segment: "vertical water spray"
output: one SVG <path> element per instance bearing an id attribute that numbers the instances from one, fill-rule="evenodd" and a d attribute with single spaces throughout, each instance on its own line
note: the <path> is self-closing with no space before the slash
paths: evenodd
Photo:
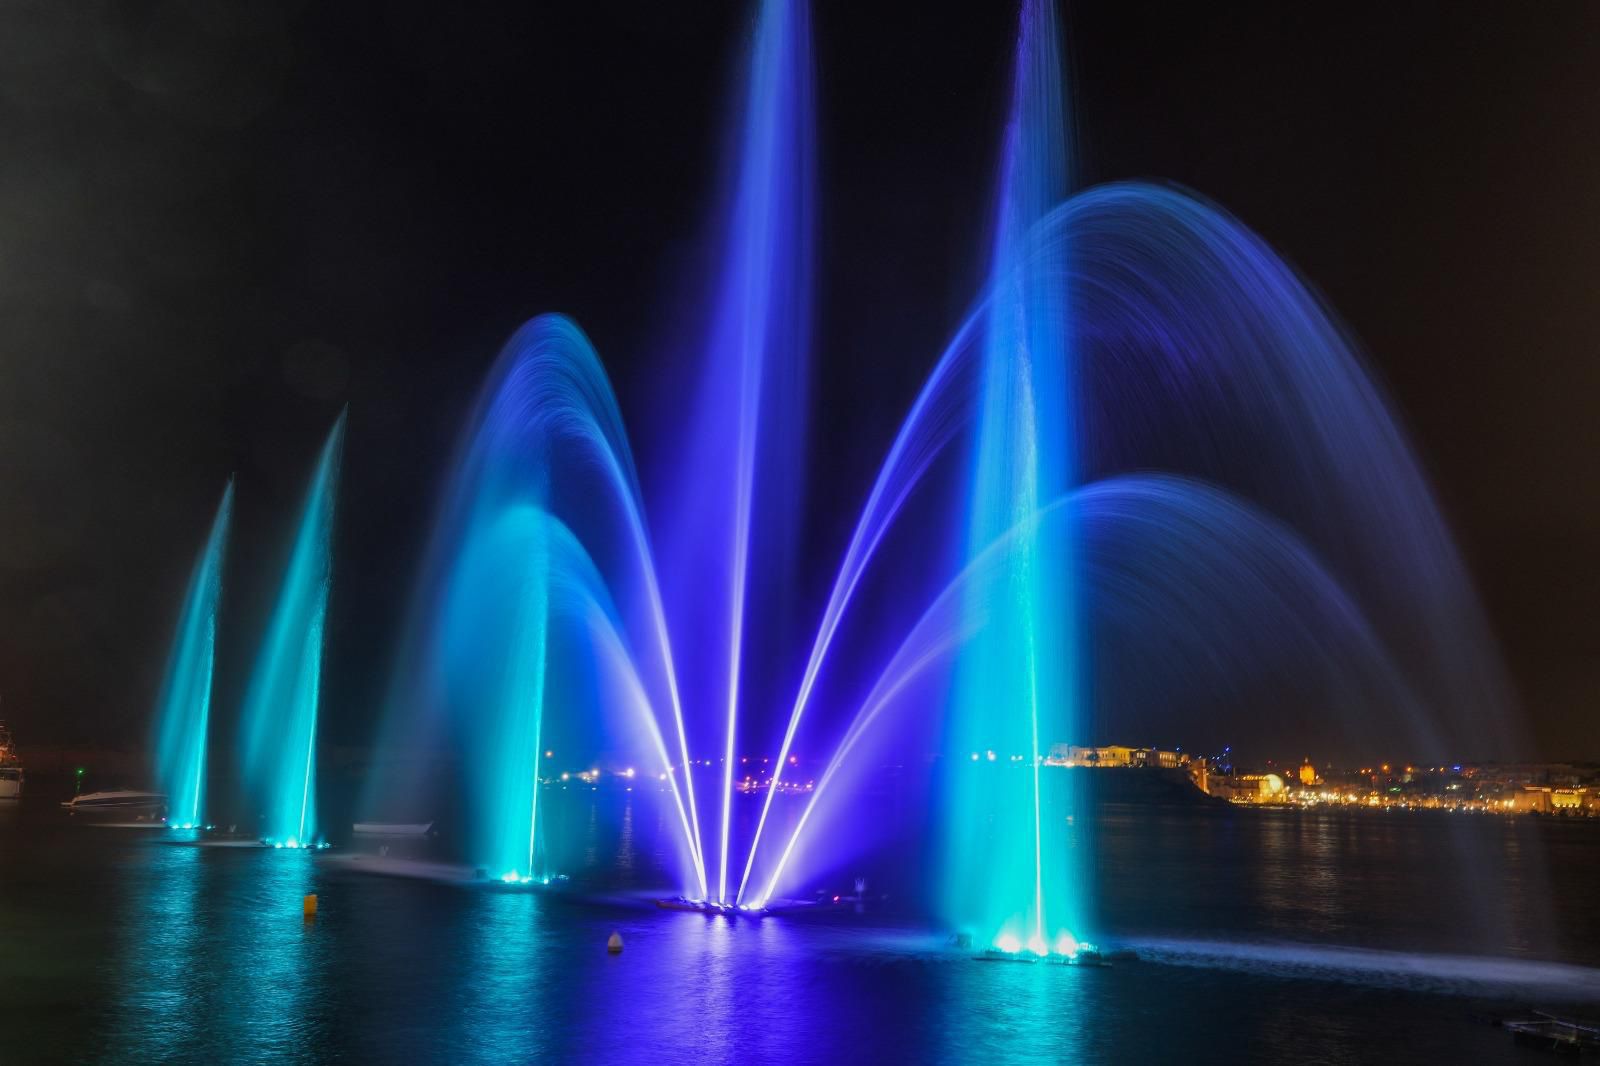
<path id="1" fill-rule="evenodd" d="M 341 412 L 320 453 L 265 638 L 255 664 L 244 708 L 244 772 L 252 801 L 259 805 L 262 837 L 288 847 L 312 846 L 318 839 L 314 788 L 316 739 L 326 615 L 332 570 L 331 547 L 336 493 L 347 415 Z"/>
<path id="2" fill-rule="evenodd" d="M 233 482 L 228 480 L 205 543 L 191 575 L 179 617 L 157 705 L 154 736 L 158 787 L 168 796 L 168 825 L 190 829 L 202 823 L 218 607 L 220 601 L 223 559 L 232 515 Z"/>
<path id="3" fill-rule="evenodd" d="M 552 566 L 547 545 L 548 518 L 529 503 L 511 503 L 470 531 L 448 576 L 437 647 L 446 702 L 455 716 L 471 770 L 469 819 L 473 858 L 494 877 L 509 883 L 526 883 L 542 876 L 539 848 L 539 784 L 549 629 L 549 592 Z"/>
<path id="4" fill-rule="evenodd" d="M 752 599 L 770 606 L 789 591 L 786 582 L 802 453 L 799 436 L 805 405 L 805 354 L 809 318 L 811 177 L 809 34 L 806 8 L 802 0 L 766 0 L 756 24 L 742 114 L 734 137 L 736 162 L 721 259 L 709 314 L 695 426 L 674 490 L 684 504 L 669 540 L 669 601 L 677 628 L 704 633 L 709 648 L 687 667 L 692 702 L 717 709 L 720 801 L 714 899 L 728 902 L 734 784 L 741 704 L 771 679 L 743 669 L 751 659 L 765 660 L 780 639 L 768 613 L 753 627 L 746 611 Z"/>
<path id="5" fill-rule="evenodd" d="M 1011 539 L 1007 550 L 1006 607 L 961 654 L 948 731 L 947 884 L 950 917 L 984 938 L 1024 944 L 1041 955 L 1049 949 L 1053 921 L 1065 921 L 1065 850 L 1060 842 L 1066 815 L 1040 783 L 1041 740 L 1068 740 L 1077 711 L 1077 609 L 1070 552 L 1040 552 L 1035 531 Z M 1074 416 L 1071 393 L 1071 354 L 1058 245 L 1040 242 L 1038 222 L 1067 194 L 1067 152 L 1056 20 L 1049 0 L 1028 0 L 1022 12 L 1011 115 L 1005 131 L 992 256 L 978 423 L 967 524 L 969 559 L 1014 528 L 1033 529 L 1036 512 L 1074 484 Z M 963 756 L 980 752 L 976 767 Z"/>

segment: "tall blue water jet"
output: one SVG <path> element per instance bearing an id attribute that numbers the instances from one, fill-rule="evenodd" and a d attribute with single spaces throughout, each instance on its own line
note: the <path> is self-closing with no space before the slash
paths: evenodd
<path id="1" fill-rule="evenodd" d="M 745 668 L 750 663 L 782 660 L 787 652 L 777 606 L 789 593 L 802 453 L 801 434 L 806 397 L 810 293 L 812 170 L 811 88 L 808 16 L 803 0 L 766 0 L 755 29 L 741 120 L 735 138 L 736 170 L 707 326 L 696 405 L 691 417 L 676 424 L 693 427 L 670 491 L 678 507 L 664 537 L 668 604 L 675 630 L 699 634 L 697 655 L 684 663 L 686 699 L 713 724 L 699 739 L 716 753 L 717 820 L 711 843 L 716 858 L 710 891 L 717 901 L 730 901 L 740 877 L 732 834 L 733 779 L 743 705 L 766 703 L 780 680 Z M 770 608 L 753 618 L 746 615 L 752 600 Z"/>
<path id="2" fill-rule="evenodd" d="M 308 847 L 319 841 L 315 789 L 315 757 L 326 617 L 332 574 L 332 542 L 336 494 L 348 412 L 341 412 L 320 453 L 263 643 L 258 654 L 243 709 L 243 769 L 251 800 L 259 807 L 261 836 L 287 847 Z"/>
<path id="3" fill-rule="evenodd" d="M 946 729 L 947 776 L 945 905 L 948 919 L 987 942 L 1027 947 L 1040 954 L 1079 921 L 1063 831 L 1070 813 L 1064 796 L 1047 798 L 1041 786 L 1041 743 L 1073 735 L 1079 702 L 1077 604 L 1070 550 L 1042 554 L 1031 531 L 1009 541 L 1007 608 L 962 653 Z M 1040 242 L 1037 224 L 1067 193 L 1066 119 L 1063 111 L 1057 24 L 1049 0 L 1028 0 L 1022 11 L 1012 108 L 1004 139 L 972 483 L 967 518 L 969 555 L 975 557 L 1015 527 L 1028 530 L 1040 505 L 1062 494 L 1074 483 L 1075 424 L 1066 301 L 1055 259 L 1062 250 Z M 964 757 L 972 750 L 985 754 L 975 768 Z"/>
<path id="4" fill-rule="evenodd" d="M 205 543 L 191 575 L 179 617 L 157 705 L 154 738 L 158 787 L 168 796 L 168 824 L 186 829 L 202 825 L 218 612 L 222 583 L 222 567 L 231 518 L 234 490 L 231 478 L 222 496 Z"/>

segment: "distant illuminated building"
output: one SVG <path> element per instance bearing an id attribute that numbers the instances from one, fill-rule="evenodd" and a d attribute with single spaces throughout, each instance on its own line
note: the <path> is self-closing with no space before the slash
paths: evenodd
<path id="1" fill-rule="evenodd" d="M 1591 798 L 1590 790 L 1586 788 L 1567 788 L 1527 785 L 1501 802 L 1507 810 L 1523 813 L 1582 813 Z"/>
<path id="2" fill-rule="evenodd" d="M 1308 757 L 1299 769 L 1298 775 L 1300 784 L 1307 787 L 1312 786 L 1318 783 L 1316 771 L 1314 766 Z"/>
<path id="3" fill-rule="evenodd" d="M 1074 767 L 1109 768 L 1148 767 L 1177 769 L 1189 766 L 1193 760 L 1189 755 L 1175 751 L 1117 745 L 1087 746 L 1058 743 L 1052 745 L 1044 761 L 1046 765 Z"/>
<path id="4" fill-rule="evenodd" d="M 1283 803 L 1288 801 L 1287 784 L 1280 775 L 1273 773 L 1261 774 L 1246 774 L 1228 777 L 1213 776 L 1208 780 L 1207 794 L 1243 804 Z"/>

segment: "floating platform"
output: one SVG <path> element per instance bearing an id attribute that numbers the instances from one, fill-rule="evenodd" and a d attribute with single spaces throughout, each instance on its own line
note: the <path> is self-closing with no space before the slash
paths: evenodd
<path id="1" fill-rule="evenodd" d="M 560 889 L 569 882 L 568 876 L 559 874 L 548 877 L 511 879 L 490 877 L 483 868 L 465 865 L 358 853 L 321 857 L 326 867 L 365 875 L 428 881 L 436 883 L 479 887 L 511 891 Z"/>
<path id="2" fill-rule="evenodd" d="M 974 961 L 987 962 L 1004 962 L 1081 967 L 1108 968 L 1113 964 L 1106 955 L 1092 948 L 1082 950 L 1070 955 L 1055 953 L 1044 955 L 1023 951 L 1008 952 L 997 948 L 990 948 L 972 956 Z M 1131 952 L 1119 953 L 1126 957 L 1137 958 Z"/>
<path id="3" fill-rule="evenodd" d="M 91 828 L 129 830 L 165 830 L 169 828 L 161 821 L 107 821 L 88 818 L 76 819 L 74 824 Z"/>
<path id="4" fill-rule="evenodd" d="M 693 900 L 682 897 L 659 898 L 655 902 L 657 907 L 666 910 L 693 912 L 716 916 L 757 918 L 798 913 L 812 913 L 831 909 L 836 905 L 826 901 L 789 899 L 771 899 L 761 906 L 755 907 L 745 905 L 721 904 L 704 900 Z"/>
<path id="5" fill-rule="evenodd" d="M 214 848 L 269 850 L 300 852 L 317 852 L 327 850 L 332 846 L 326 843 L 311 845 L 289 845 L 256 839 L 223 836 L 221 837 L 202 837 L 172 840 L 168 843 L 179 845 Z"/>
<path id="6" fill-rule="evenodd" d="M 353 828 L 354 835 L 364 837 L 420 838 L 431 835 L 434 823 L 431 821 L 423 823 L 354 823 Z"/>
<path id="7" fill-rule="evenodd" d="M 1112 965 L 1101 952 L 1093 949 L 1086 949 L 1071 955 L 1066 956 L 1055 954 L 1046 957 L 1046 963 L 1057 965 L 1108 968 Z"/>
<path id="8" fill-rule="evenodd" d="M 326 867 L 369 875 L 430 881 L 440 883 L 460 884 L 483 883 L 488 879 L 479 876 L 474 868 L 469 866 L 363 854 L 343 854 L 326 857 L 323 861 Z"/>
<path id="9" fill-rule="evenodd" d="M 659 898 L 655 902 L 657 907 L 666 910 L 693 912 L 714 916 L 737 917 L 761 917 L 770 912 L 765 908 L 750 908 L 727 904 L 721 904 L 705 900 L 691 900 L 684 897 Z"/>

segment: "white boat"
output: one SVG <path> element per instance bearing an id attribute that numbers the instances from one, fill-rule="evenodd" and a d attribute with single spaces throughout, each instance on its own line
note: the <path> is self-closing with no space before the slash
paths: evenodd
<path id="1" fill-rule="evenodd" d="M 83 813 L 103 811 L 154 811 L 166 806 L 167 796 L 161 793 L 131 790 L 114 790 L 84 794 L 62 803 L 62 807 L 73 813 Z"/>

